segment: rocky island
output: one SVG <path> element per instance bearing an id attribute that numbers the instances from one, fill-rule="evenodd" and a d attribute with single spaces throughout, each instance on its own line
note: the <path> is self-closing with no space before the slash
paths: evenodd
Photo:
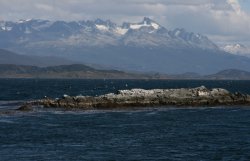
<path id="1" fill-rule="evenodd" d="M 29 110 L 36 106 L 41 106 L 45 108 L 61 108 L 72 109 L 74 108 L 86 110 L 91 109 L 117 109 L 133 107 L 139 107 L 166 106 L 170 105 L 177 106 L 208 106 L 231 105 L 250 105 L 250 96 L 245 94 L 237 93 L 232 93 L 224 89 L 219 88 L 209 89 L 203 86 L 195 88 L 166 89 L 154 89 L 148 90 L 140 89 L 122 90 L 118 90 L 117 93 L 111 93 L 94 97 L 92 96 L 70 96 L 64 95 L 61 99 L 56 99 L 44 98 L 44 99 L 27 102 L 18 109 L 21 110 Z"/>

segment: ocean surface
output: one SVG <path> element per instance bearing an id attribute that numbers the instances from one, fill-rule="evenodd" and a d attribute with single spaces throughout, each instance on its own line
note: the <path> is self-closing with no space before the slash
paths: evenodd
<path id="1" fill-rule="evenodd" d="M 64 94 L 71 95 L 90 95 L 94 96 L 116 91 L 120 89 L 142 88 L 146 89 L 161 88 L 180 88 L 197 87 L 203 85 L 209 88 L 214 88 L 216 87 L 225 88 L 232 92 L 238 92 L 250 94 L 250 81 L 230 81 L 158 80 L 60 80 L 53 79 L 51 80 L 35 79 L 0 79 L 0 161 L 57 161 L 106 160 L 149 160 L 200 161 L 221 160 L 250 161 L 250 107 L 239 106 L 225 107 L 203 107 L 199 108 L 185 107 L 180 108 L 172 107 L 155 107 L 132 110 L 131 109 L 123 110 L 84 111 L 78 110 L 69 111 L 65 110 L 45 109 L 38 109 L 31 112 L 20 112 L 12 113 L 4 112 L 17 108 L 24 101 L 46 97 L 59 98 Z"/>

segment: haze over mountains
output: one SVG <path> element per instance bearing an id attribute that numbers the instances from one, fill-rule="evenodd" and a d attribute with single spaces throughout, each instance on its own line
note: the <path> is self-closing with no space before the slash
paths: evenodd
<path id="1" fill-rule="evenodd" d="M 128 71 L 155 72 L 171 74 L 177 74 L 189 72 L 194 72 L 202 74 L 211 74 L 222 70 L 235 68 L 250 71 L 250 59 L 245 57 L 230 54 L 222 50 L 204 35 L 188 32 L 184 29 L 179 29 L 169 30 L 149 18 L 144 18 L 140 23 L 125 23 L 118 25 L 108 20 L 106 21 L 99 19 L 92 21 L 76 21 L 70 22 L 58 21 L 54 22 L 45 20 L 27 20 L 16 22 L 0 22 L 0 47 L 23 54 L 42 56 L 52 56 L 61 57 L 73 61 L 90 64 L 97 64 L 101 66 L 108 66 L 114 68 Z"/>
<path id="2" fill-rule="evenodd" d="M 63 64 L 66 65 L 72 64 L 77 62 L 67 60 L 63 58 L 54 57 L 48 56 L 41 56 L 23 55 L 18 54 L 8 51 L 9 50 L 0 49 L 0 64 L 7 64 L 24 65 L 29 65 L 45 67 L 46 66 L 63 65 Z"/>

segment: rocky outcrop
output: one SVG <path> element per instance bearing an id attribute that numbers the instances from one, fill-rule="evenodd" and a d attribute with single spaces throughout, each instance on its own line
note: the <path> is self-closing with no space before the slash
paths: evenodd
<path id="1" fill-rule="evenodd" d="M 155 89 L 149 90 L 139 89 L 123 90 L 119 90 L 116 94 L 114 93 L 107 94 L 95 97 L 87 96 L 77 96 L 73 97 L 65 95 L 62 99 L 50 99 L 48 98 L 40 100 L 29 102 L 23 105 L 20 109 L 30 109 L 31 106 L 37 105 L 45 107 L 62 108 L 69 108 L 92 109 L 119 108 L 132 107 L 162 106 L 172 105 L 177 106 L 206 106 L 229 105 L 250 105 L 250 96 L 245 94 L 237 93 L 231 93 L 224 89 L 219 88 L 215 88 L 210 90 L 203 86 L 202 87 L 185 89 L 186 88 L 176 89 Z"/>

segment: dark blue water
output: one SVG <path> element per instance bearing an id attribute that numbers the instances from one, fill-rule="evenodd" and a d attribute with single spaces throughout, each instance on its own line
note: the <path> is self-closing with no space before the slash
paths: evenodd
<path id="1" fill-rule="evenodd" d="M 124 89 L 141 88 L 145 89 L 164 88 L 191 88 L 200 86 L 204 85 L 209 88 L 223 88 L 227 89 L 232 92 L 238 91 L 244 93 L 250 93 L 250 81 L 226 81 L 188 80 L 63 80 L 57 79 L 53 80 L 39 79 L 18 79 L 20 80 L 12 79 L 0 79 L 0 100 L 22 100 L 42 98 L 45 96 L 51 97 L 53 98 L 60 97 L 64 94 L 73 95 L 92 95 L 92 96 L 109 93 L 110 92 L 115 92 L 119 89 Z"/>
<path id="2" fill-rule="evenodd" d="M 164 108 L 151 108 L 139 110 L 107 111 L 85 111 L 39 110 L 27 113 L 0 114 L 0 161 L 8 161 L 15 160 L 19 161 L 50 160 L 121 160 L 232 160 L 250 160 L 250 107 L 236 107 L 196 108 L 176 108 L 172 107 Z M 170 88 L 193 87 L 204 85 L 208 87 L 220 87 L 225 88 L 231 91 L 239 91 L 243 93 L 250 93 L 250 81 L 162 81 L 112 80 L 11 80 L 0 80 L 0 109 L 4 110 L 10 108 L 15 108 L 17 100 L 28 100 L 45 96 L 56 98 L 64 94 L 75 95 L 99 95 L 104 93 L 116 91 L 118 89 L 143 88 L 149 89 L 154 88 Z"/>

